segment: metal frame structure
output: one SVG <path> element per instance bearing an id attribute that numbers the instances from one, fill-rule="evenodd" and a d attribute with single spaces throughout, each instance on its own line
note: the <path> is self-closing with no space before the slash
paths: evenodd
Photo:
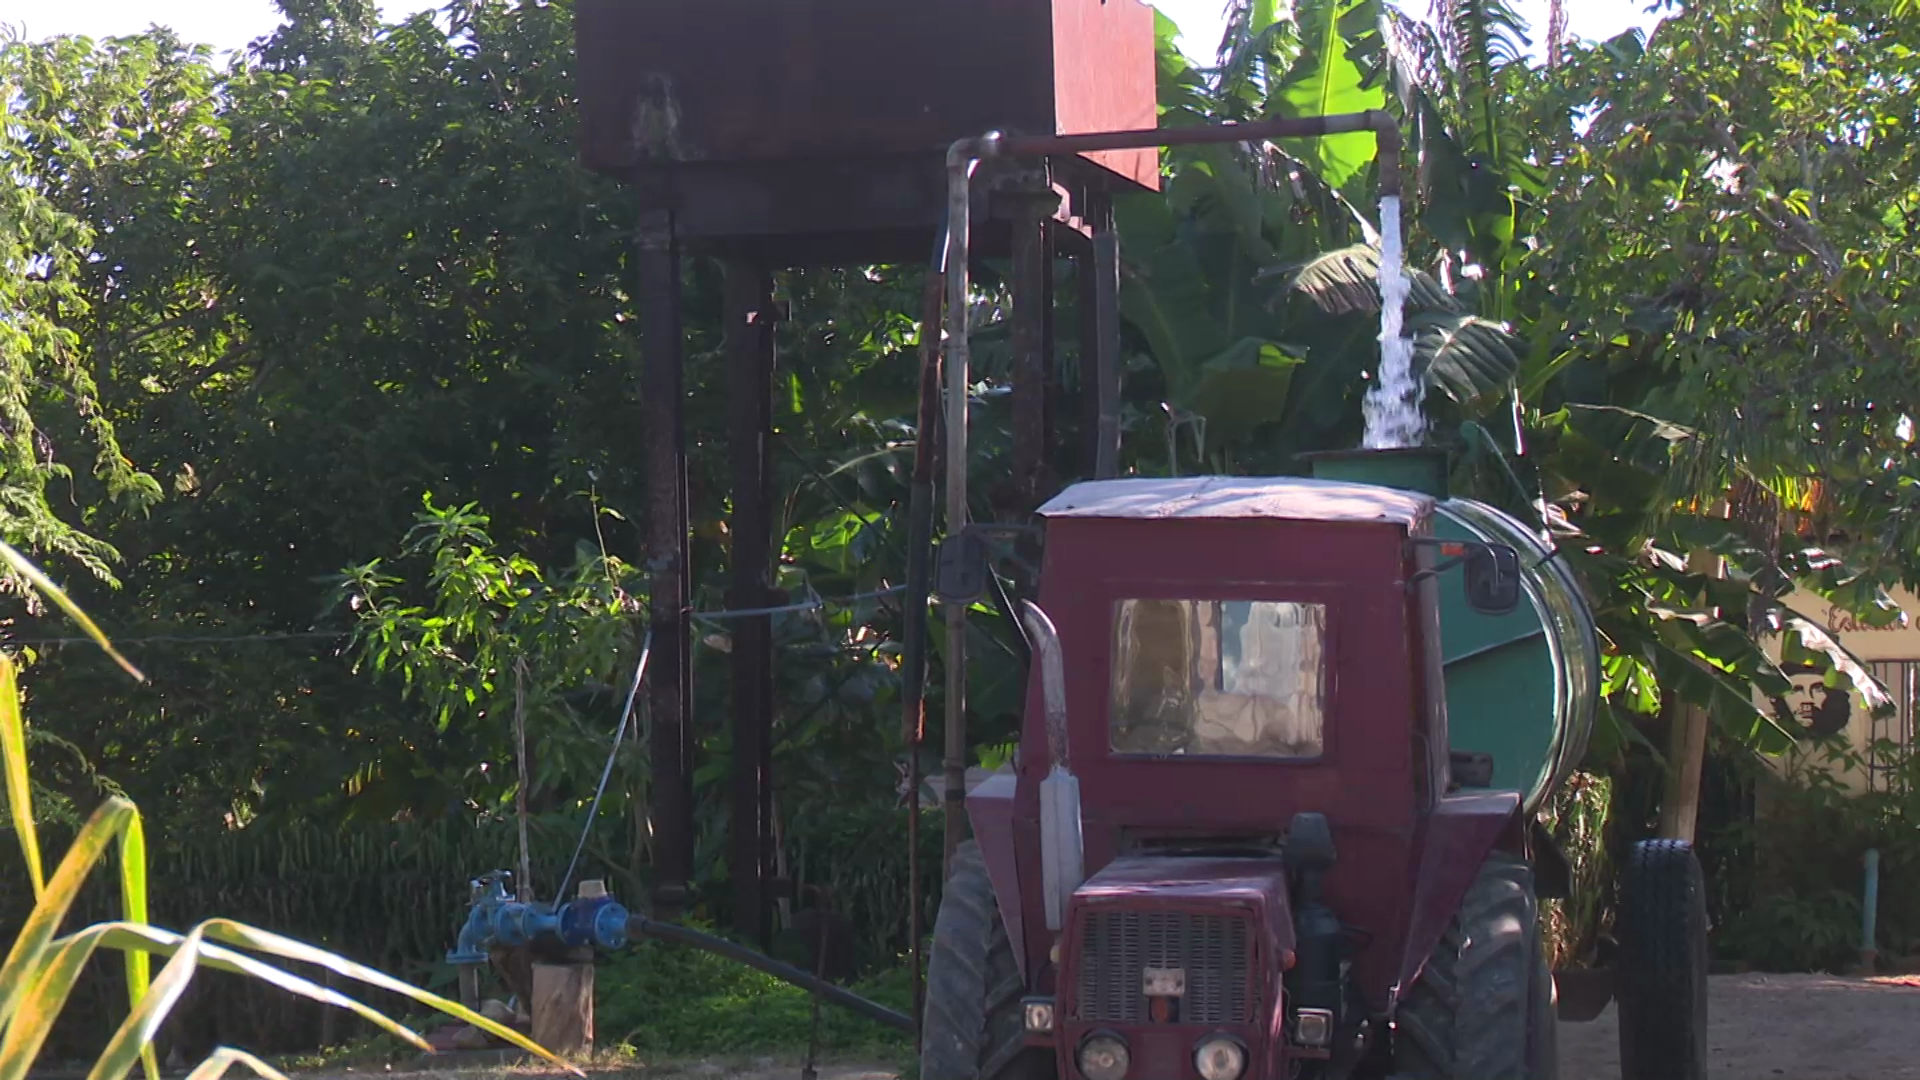
<path id="1" fill-rule="evenodd" d="M 726 268 L 724 344 L 731 395 L 727 416 L 733 513 L 729 607 L 753 611 L 770 606 L 775 548 L 769 451 L 777 311 L 772 273 L 780 267 L 908 261 L 934 247 L 951 355 L 941 378 L 941 297 L 930 287 L 923 315 L 921 430 L 944 426 L 947 531 L 966 526 L 967 309 L 971 259 L 1004 256 L 1012 261 L 1013 471 L 987 495 L 995 517 L 1018 521 L 1057 489 L 1059 473 L 1103 478 L 1117 473 L 1120 441 L 1119 248 L 1111 207 L 1116 194 L 1157 187 L 1156 146 L 1330 134 L 1393 127 L 1378 116 L 1094 134 L 1119 122 L 1152 121 L 1152 12 L 1136 0 L 1020 0 L 994 7 L 967 0 L 932 0 L 923 8 L 876 0 L 796 7 L 773 0 L 580 0 L 576 14 L 585 164 L 631 185 L 643 210 L 633 259 L 640 330 L 653 674 L 648 690 L 657 910 L 670 915 L 684 908 L 693 864 L 692 585 L 683 371 L 682 262 L 690 252 L 720 257 Z M 772 616 L 746 614 L 731 620 L 731 832 L 727 845 L 736 931 L 765 945 L 771 938 L 775 867 L 772 796 Z M 916 453 L 903 726 L 913 742 L 924 730 L 920 685 L 926 664 L 927 543 L 931 541 L 935 450 L 929 438 Z M 1057 261 L 1076 263 L 1084 443 L 1070 465 L 1049 451 L 1062 398 L 1053 352 Z M 945 766 L 948 851 L 961 835 L 965 791 L 964 634 L 948 664 Z M 945 141 L 987 118 L 1017 130 L 1067 132 Z M 853 93 L 882 75 L 898 66 L 889 94 Z M 712 48 L 730 50 L 725 73 L 712 64 Z M 946 618 L 964 630 L 965 612 L 951 605 Z M 747 22 L 767 33 L 737 34 Z"/>

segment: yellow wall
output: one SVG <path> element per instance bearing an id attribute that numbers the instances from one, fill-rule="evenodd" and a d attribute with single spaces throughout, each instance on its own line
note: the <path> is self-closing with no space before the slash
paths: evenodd
<path id="1" fill-rule="evenodd" d="M 1877 737 L 1904 745 L 1912 744 L 1914 721 L 1913 685 L 1920 679 L 1920 598 L 1899 590 L 1893 594 L 1906 616 L 1891 626 L 1879 628 L 1864 626 L 1817 595 L 1797 591 L 1784 600 L 1788 608 L 1820 626 L 1882 681 L 1895 699 L 1897 715 L 1876 721 L 1858 694 L 1848 690 L 1848 717 L 1845 729 L 1848 745 L 1864 758 Z M 1781 773 L 1808 763 L 1826 771 L 1855 793 L 1886 784 L 1884 779 L 1857 765 L 1830 762 L 1825 754 L 1804 743 L 1786 756 L 1768 760 Z M 1786 702 L 1805 723 L 1826 695 L 1820 676 L 1792 676 L 1796 689 Z M 1768 654 L 1778 659 L 1778 637 L 1766 642 Z M 1771 702 L 1761 701 L 1762 707 L 1771 708 Z"/>

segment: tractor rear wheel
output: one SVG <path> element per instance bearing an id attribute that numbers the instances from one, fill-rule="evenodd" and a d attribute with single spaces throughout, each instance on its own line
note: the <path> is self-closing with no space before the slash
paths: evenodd
<path id="1" fill-rule="evenodd" d="M 1394 1076 L 1408 1080 L 1552 1080 L 1557 1074 L 1555 1023 L 1551 1007 L 1551 977 L 1544 963 L 1532 869 L 1522 861 L 1498 852 L 1487 859 L 1419 979 L 1397 1006 L 1393 1047 Z"/>
<path id="2" fill-rule="evenodd" d="M 1025 1046 L 1021 1003 L 1025 989 L 978 843 L 969 840 L 956 849 L 936 920 L 928 969 L 925 1008 L 922 1020 L 921 1080 L 1052 1080 L 1055 1065 L 1049 1052 Z"/>
<path id="3" fill-rule="evenodd" d="M 1632 850 L 1621 884 L 1616 981 L 1623 1080 L 1702 1080 L 1707 1074 L 1707 925 L 1703 872 L 1690 844 L 1676 839 L 1639 842 Z"/>

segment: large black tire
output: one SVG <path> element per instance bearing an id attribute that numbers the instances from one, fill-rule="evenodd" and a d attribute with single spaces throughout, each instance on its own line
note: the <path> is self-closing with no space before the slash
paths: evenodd
<path id="1" fill-rule="evenodd" d="M 923 1019 L 920 1080 L 1053 1080 L 1054 1062 L 1050 1053 L 1025 1046 L 1021 1001 L 1025 990 L 978 844 L 968 840 L 956 850 L 934 927 Z"/>
<path id="2" fill-rule="evenodd" d="M 1689 842 L 1653 839 L 1634 846 L 1622 878 L 1617 934 L 1616 980 L 1623 1080 L 1704 1080 L 1707 1074 L 1707 922 L 1703 873 Z"/>
<path id="3" fill-rule="evenodd" d="M 1544 962 L 1532 870 L 1522 861 L 1497 853 L 1485 862 L 1447 931 L 1427 961 L 1423 974 L 1398 1005 L 1393 1046 L 1394 1075 L 1405 1080 L 1553 1080 L 1557 1073 L 1551 982 Z"/>

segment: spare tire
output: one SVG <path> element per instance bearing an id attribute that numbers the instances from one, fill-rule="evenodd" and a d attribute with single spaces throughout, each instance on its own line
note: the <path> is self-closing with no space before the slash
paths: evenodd
<path id="1" fill-rule="evenodd" d="M 1617 932 L 1616 981 L 1623 1080 L 1706 1080 L 1708 1055 L 1707 922 L 1703 872 L 1689 842 L 1674 840 L 1650 840 L 1634 845 L 1622 877 Z"/>

